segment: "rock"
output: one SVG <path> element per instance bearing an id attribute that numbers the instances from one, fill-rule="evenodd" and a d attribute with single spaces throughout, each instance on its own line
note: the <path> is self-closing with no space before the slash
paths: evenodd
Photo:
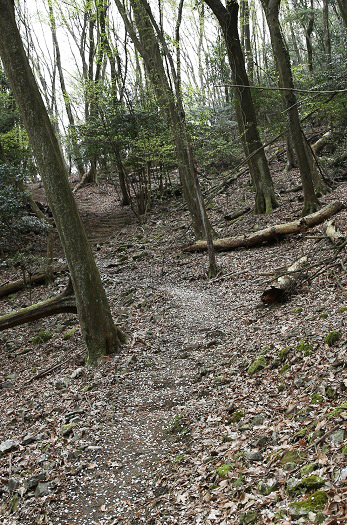
<path id="1" fill-rule="evenodd" d="M 279 486 L 278 482 L 273 480 L 268 481 L 270 482 L 265 483 L 261 481 L 259 482 L 257 487 L 259 492 L 265 496 L 267 496 L 271 493 L 277 490 Z"/>
<path id="2" fill-rule="evenodd" d="M 250 450 L 245 452 L 244 455 L 248 460 L 253 461 L 263 461 L 263 455 L 258 451 L 260 450 L 253 449 L 255 450 Z"/>
<path id="3" fill-rule="evenodd" d="M 24 485 L 27 490 L 32 490 L 36 488 L 40 482 L 45 481 L 46 479 L 46 473 L 42 472 L 30 478 L 25 481 Z"/>
<path id="4" fill-rule="evenodd" d="M 64 437 L 66 437 L 73 433 L 73 429 L 77 426 L 77 423 L 68 423 L 70 424 L 63 425 L 61 428 L 61 435 Z"/>
<path id="5" fill-rule="evenodd" d="M 336 445 L 344 442 L 346 438 L 346 431 L 343 429 L 339 429 L 330 435 L 329 440 L 333 445 Z"/>
<path id="6" fill-rule="evenodd" d="M 23 445 L 27 445 L 32 443 L 36 441 L 36 437 L 35 436 L 31 434 L 28 434 L 23 438 L 22 443 Z"/>
<path id="7" fill-rule="evenodd" d="M 20 443 L 18 441 L 14 440 L 6 440 L 1 443 L 0 444 L 0 452 L 4 454 L 5 453 L 12 451 L 18 448 Z"/>
<path id="8" fill-rule="evenodd" d="M 256 442 L 256 447 L 257 449 L 261 449 L 265 448 L 268 443 L 269 439 L 267 436 L 261 436 Z"/>
<path id="9" fill-rule="evenodd" d="M 265 419 L 265 416 L 260 414 L 258 415 L 256 415 L 252 420 L 252 425 L 255 426 L 260 426 L 264 423 Z"/>
<path id="10" fill-rule="evenodd" d="M 318 476 L 312 475 L 305 478 L 299 480 L 295 478 L 288 479 L 287 484 L 287 493 L 292 494 L 303 493 L 313 491 L 318 489 L 325 485 L 326 480 Z"/>
<path id="11" fill-rule="evenodd" d="M 54 386 L 57 390 L 62 390 L 67 388 L 68 383 L 66 379 L 62 378 L 59 378 L 55 381 Z"/>
<path id="12" fill-rule="evenodd" d="M 16 491 L 19 486 L 19 482 L 18 480 L 14 478 L 10 478 L 8 482 L 8 491 L 11 493 L 15 491 Z"/>
<path id="13" fill-rule="evenodd" d="M 82 367 L 80 367 L 73 371 L 70 377 L 72 379 L 76 379 L 80 377 L 84 374 L 84 368 Z"/>
<path id="14" fill-rule="evenodd" d="M 323 510 L 328 500 L 327 492 L 321 491 L 317 491 L 305 500 L 298 502 L 291 503 L 289 507 L 289 512 L 291 517 L 296 520 L 306 516 L 311 512 L 315 512 L 321 510 Z"/>
<path id="15" fill-rule="evenodd" d="M 280 461 L 281 465 L 285 465 L 288 469 L 289 468 L 293 465 L 295 466 L 299 464 L 303 461 L 304 457 L 299 454 L 295 449 L 290 449 L 285 452 L 282 457 Z"/>
<path id="16" fill-rule="evenodd" d="M 49 483 L 47 482 L 43 482 L 45 483 L 38 483 L 38 484 L 35 491 L 35 497 L 40 497 L 47 496 L 49 493 Z"/>
<path id="17" fill-rule="evenodd" d="M 260 355 L 253 361 L 249 367 L 248 366 L 247 372 L 249 375 L 253 375 L 266 367 L 267 363 L 267 359 L 264 355 Z"/>

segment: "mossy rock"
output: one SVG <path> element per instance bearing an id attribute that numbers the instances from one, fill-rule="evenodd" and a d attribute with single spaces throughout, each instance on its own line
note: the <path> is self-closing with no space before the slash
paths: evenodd
<path id="1" fill-rule="evenodd" d="M 305 500 L 298 502 L 294 502 L 290 504 L 289 509 L 290 515 L 295 519 L 299 519 L 300 517 L 307 516 L 311 512 L 315 512 L 323 510 L 328 500 L 327 494 L 323 491 L 316 491 Z"/>
<path id="2" fill-rule="evenodd" d="M 318 476 L 313 475 L 305 477 L 298 481 L 288 485 L 288 493 L 294 495 L 292 494 L 305 493 L 315 491 L 319 489 L 325 485 L 326 481 L 322 478 Z"/>
<path id="3" fill-rule="evenodd" d="M 69 330 L 69 331 L 64 334 L 63 338 L 64 340 L 68 340 L 74 335 L 77 330 L 77 327 L 73 327 L 73 328 Z"/>
<path id="4" fill-rule="evenodd" d="M 266 355 L 259 355 L 251 364 L 248 368 L 247 372 L 249 375 L 253 375 L 257 373 L 265 368 L 267 364 L 267 360 L 265 356 Z"/>
<path id="5" fill-rule="evenodd" d="M 32 340 L 32 343 L 35 344 L 41 344 L 46 342 L 52 338 L 53 336 L 53 334 L 49 332 L 44 331 L 40 331 Z"/>
<path id="6" fill-rule="evenodd" d="M 254 511 L 249 511 L 240 515 L 240 524 L 244 525 L 248 525 L 253 523 L 257 523 L 259 517 L 258 512 Z"/>
<path id="7" fill-rule="evenodd" d="M 328 420 L 329 419 L 332 419 L 339 416 L 342 412 L 347 411 L 347 401 L 345 402 L 344 402 L 339 406 L 335 408 L 335 409 L 326 416 Z"/>
<path id="8" fill-rule="evenodd" d="M 285 347 L 278 352 L 277 356 L 273 362 L 271 366 L 271 368 L 277 368 L 281 365 L 280 364 L 284 362 L 288 356 L 291 350 L 291 348 L 289 347 Z"/>
<path id="9" fill-rule="evenodd" d="M 347 311 L 347 307 L 342 307 L 340 308 L 339 308 L 338 312 L 341 313 L 345 313 Z"/>
<path id="10" fill-rule="evenodd" d="M 303 353 L 304 356 L 308 356 L 312 353 L 313 349 L 312 345 L 306 340 L 304 339 L 302 339 L 299 344 L 298 343 L 297 350 L 302 353 Z"/>
<path id="11" fill-rule="evenodd" d="M 63 425 L 61 428 L 61 435 L 64 437 L 66 437 L 73 433 L 73 429 L 77 426 L 77 423 L 68 423 L 70 424 Z"/>
<path id="12" fill-rule="evenodd" d="M 300 473 L 303 478 L 307 477 L 311 473 L 318 468 L 318 465 L 315 463 L 314 463 L 307 465 L 303 466 L 300 470 Z"/>
<path id="13" fill-rule="evenodd" d="M 243 419 L 245 415 L 245 411 L 241 409 L 237 409 L 232 415 L 230 419 L 230 422 L 237 423 L 241 421 L 241 419 Z"/>
<path id="14" fill-rule="evenodd" d="M 330 347 L 334 345 L 336 343 L 341 339 L 341 333 L 335 330 L 329 332 L 325 338 L 324 341 Z"/>
<path id="15" fill-rule="evenodd" d="M 294 465 L 294 466 L 298 465 L 302 462 L 304 458 L 299 454 L 297 450 L 293 449 L 290 449 L 285 452 L 282 457 L 279 464 L 289 466 Z"/>
<path id="16" fill-rule="evenodd" d="M 232 469 L 232 466 L 229 464 L 224 464 L 216 469 L 216 471 L 217 475 L 221 478 L 223 478 L 227 477 L 228 471 L 229 473 Z"/>
<path id="17" fill-rule="evenodd" d="M 311 399 L 311 404 L 322 404 L 324 401 L 324 399 L 322 395 L 318 394 L 313 394 L 313 395 Z"/>
<path id="18" fill-rule="evenodd" d="M 260 481 L 257 486 L 258 491 L 259 491 L 262 495 L 267 496 L 273 492 L 277 490 L 278 486 L 279 486 L 277 482 L 275 482 L 269 485 L 261 481 Z"/>

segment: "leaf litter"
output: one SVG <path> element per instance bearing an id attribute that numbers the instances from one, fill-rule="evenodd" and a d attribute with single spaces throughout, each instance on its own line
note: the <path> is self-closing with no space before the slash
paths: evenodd
<path id="1" fill-rule="evenodd" d="M 119 355 L 105 358 L 96 371 L 84 368 L 84 349 L 75 315 L 60 315 L 2 333 L 0 456 L 0 516 L 4 525 L 52 524 L 57 525 L 155 524 L 197 524 L 346 523 L 347 459 L 347 409 L 346 274 L 336 266 L 310 282 L 306 280 L 288 302 L 271 307 L 260 305 L 260 295 L 266 278 L 263 274 L 287 265 L 303 254 L 313 254 L 316 261 L 330 253 L 329 243 L 307 235 L 288 238 L 279 243 L 217 255 L 221 274 L 213 280 L 205 279 L 206 257 L 200 254 L 184 255 L 180 249 L 190 241 L 189 219 L 176 202 L 159 204 L 139 226 L 131 213 L 115 207 L 112 191 L 98 187 L 81 190 L 78 200 L 91 240 L 98 243 L 94 250 L 115 318 L 128 333 L 128 341 Z M 225 204 L 221 197 L 210 214 L 216 230 L 229 235 L 298 217 L 301 204 L 289 199 L 270 217 L 255 217 L 250 214 L 229 225 L 223 219 Z M 45 292 L 39 287 L 31 291 L 33 301 L 63 289 L 66 279 L 62 274 Z M 28 301 L 27 290 L 1 301 L 2 312 L 10 311 Z M 39 332 L 51 333 L 52 337 L 38 345 L 32 342 Z M 346 211 L 341 212 L 337 219 L 341 231 L 346 234 Z M 324 339 L 334 330 L 341 336 L 331 347 Z M 340 200 L 346 201 L 347 185 L 342 183 L 336 192 Z M 321 236 L 322 227 L 314 228 L 313 235 Z M 259 366 L 254 373 L 251 365 L 258 360 Z M 240 197 L 236 191 L 234 197 L 236 204 Z M 325 201 L 336 198 L 332 193 Z"/>

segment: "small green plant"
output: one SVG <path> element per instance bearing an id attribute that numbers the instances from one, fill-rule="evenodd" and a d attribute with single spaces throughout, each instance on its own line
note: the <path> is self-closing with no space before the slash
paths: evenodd
<path id="1" fill-rule="evenodd" d="M 254 360 L 248 368 L 247 373 L 250 375 L 252 375 L 258 372 L 266 367 L 267 361 L 265 356 L 264 355 L 260 355 Z"/>
<path id="2" fill-rule="evenodd" d="M 334 331 L 329 332 L 325 338 L 324 341 L 330 347 L 334 345 L 336 343 L 341 339 L 341 333 L 337 331 L 334 330 Z"/>
<path id="3" fill-rule="evenodd" d="M 313 395 L 311 399 L 311 403 L 314 404 L 322 404 L 324 400 L 322 395 L 317 394 L 313 394 Z"/>
<path id="4" fill-rule="evenodd" d="M 347 307 L 342 307 L 340 308 L 339 308 L 338 312 L 341 313 L 345 313 L 347 311 Z"/>
<path id="5" fill-rule="evenodd" d="M 46 342 L 52 338 L 53 336 L 54 335 L 49 332 L 43 331 L 41 331 L 32 339 L 32 343 L 35 344 L 41 344 Z"/>
<path id="6" fill-rule="evenodd" d="M 292 313 L 300 313 L 304 310 L 303 309 L 302 307 L 296 307 L 298 308 L 294 308 L 292 311 Z"/>
<path id="7" fill-rule="evenodd" d="M 184 418 L 184 416 L 180 415 L 176 415 L 168 424 L 167 429 L 167 433 L 171 435 L 181 434 L 185 434 L 189 432 L 188 426 Z"/>
<path id="8" fill-rule="evenodd" d="M 229 472 L 232 470 L 232 466 L 229 464 L 224 464 L 216 469 L 216 472 L 219 477 L 224 478 L 227 476 L 228 472 Z"/>
<path id="9" fill-rule="evenodd" d="M 303 353 L 304 356 L 308 356 L 312 353 L 313 349 L 312 345 L 306 340 L 304 339 L 302 339 L 299 344 L 298 343 L 297 350 L 302 353 Z"/>
<path id="10" fill-rule="evenodd" d="M 322 313 L 319 315 L 319 319 L 327 319 L 329 316 L 329 314 L 327 313 Z"/>
<path id="11" fill-rule="evenodd" d="M 238 423 L 245 415 L 245 411 L 241 409 L 237 409 L 232 415 L 230 419 L 230 421 L 234 423 Z"/>
<path id="12" fill-rule="evenodd" d="M 69 340 L 74 334 L 77 330 L 77 327 L 73 327 L 73 328 L 69 330 L 69 331 L 64 334 L 63 339 L 65 340 Z"/>

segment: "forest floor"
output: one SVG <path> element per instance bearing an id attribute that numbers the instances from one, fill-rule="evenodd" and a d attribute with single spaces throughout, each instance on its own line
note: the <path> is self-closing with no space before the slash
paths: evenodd
<path id="1" fill-rule="evenodd" d="M 35 525 L 187 524 L 204 525 L 318 523 L 347 523 L 347 295 L 345 266 L 333 266 L 313 278 L 319 267 L 312 267 L 291 297 L 283 305 L 263 306 L 259 298 L 271 280 L 270 273 L 308 254 L 310 265 L 334 256 L 334 248 L 324 236 L 322 226 L 268 245 L 216 254 L 220 273 L 215 279 L 206 278 L 207 254 L 186 254 L 181 249 L 193 240 L 188 217 L 180 199 L 157 202 L 141 224 L 131 210 L 120 207 L 113 186 L 103 181 L 97 187 L 86 187 L 77 193 L 77 199 L 111 305 L 114 317 L 129 337 L 120 354 L 105 358 L 97 369 L 84 368 L 84 347 L 76 315 L 65 314 L 35 322 L 0 333 L 0 518 L 3 525 Z M 281 192 L 281 206 L 269 218 L 248 213 L 232 223 L 223 218 L 245 204 L 252 205 L 253 195 L 245 178 L 229 189 L 229 196 L 216 197 L 208 212 L 219 236 L 231 236 L 299 218 L 302 206 L 298 193 L 287 191 L 299 184 L 297 174 L 282 174 L 280 165 L 274 164 L 276 190 Z M 1 314 L 58 293 L 66 286 L 67 274 L 59 274 L 53 284 L 19 292 L 0 301 Z M 343 182 L 321 199 L 325 204 L 337 199 L 347 204 L 347 182 Z M 336 225 L 347 236 L 347 209 L 336 215 Z M 1 269 L 3 283 L 21 276 L 4 263 Z M 38 253 L 43 252 L 45 239 L 37 235 L 32 241 Z M 252 374 L 248 367 L 259 357 L 260 368 Z M 325 342 L 327 334 L 337 331 L 336 341 Z M 44 200 L 42 190 L 35 188 L 34 197 Z M 57 242 L 54 255 L 61 258 L 61 250 Z"/>

